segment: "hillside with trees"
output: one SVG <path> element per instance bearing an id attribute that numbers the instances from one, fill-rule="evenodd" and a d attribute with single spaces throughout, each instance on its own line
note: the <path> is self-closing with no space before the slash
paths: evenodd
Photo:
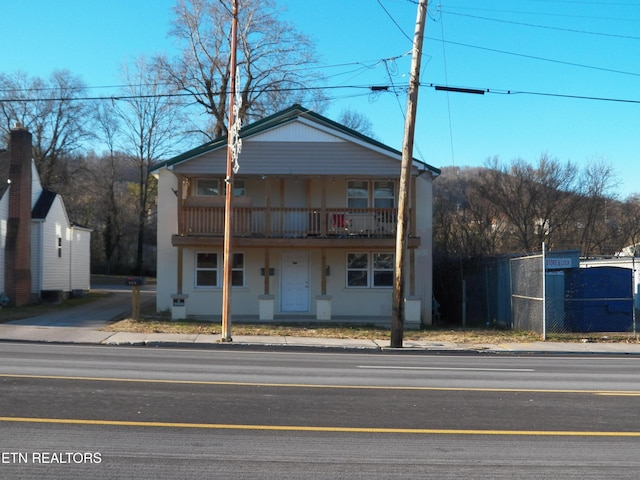
<path id="1" fill-rule="evenodd" d="M 482 168 L 446 167 L 434 183 L 433 233 L 434 247 L 434 293 L 451 320 L 459 318 L 462 284 L 463 279 L 492 258 L 507 255 L 540 252 L 544 241 L 549 250 L 579 250 L 583 257 L 615 256 L 626 247 L 640 242 L 640 198 L 636 196 L 620 200 L 613 194 L 616 178 L 612 168 L 603 162 L 593 162 L 582 166 L 571 162 L 564 162 L 543 154 L 534 164 L 521 159 L 503 162 L 496 158 L 489 159 Z"/>

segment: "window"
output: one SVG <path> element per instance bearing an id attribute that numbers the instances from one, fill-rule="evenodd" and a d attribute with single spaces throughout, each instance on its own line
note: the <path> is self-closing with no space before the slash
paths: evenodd
<path id="1" fill-rule="evenodd" d="M 373 276 L 373 287 L 392 287 L 394 282 L 394 253 L 373 253 Z"/>
<path id="2" fill-rule="evenodd" d="M 224 267 L 222 263 L 222 256 L 217 253 L 210 253 L 200 252 L 196 254 L 196 287 L 221 287 L 223 282 L 222 279 Z M 243 287 L 245 275 L 244 268 L 244 253 L 234 253 L 232 261 L 232 286 L 237 287 Z"/>
<path id="3" fill-rule="evenodd" d="M 245 179 L 233 178 L 233 193 L 234 197 L 246 196 L 246 183 Z M 224 188 L 221 194 L 226 194 L 226 188 L 227 184 L 224 180 L 222 183 Z"/>
<path id="4" fill-rule="evenodd" d="M 218 284 L 218 255 L 215 253 L 197 253 L 196 266 L 196 287 L 216 287 Z"/>
<path id="5" fill-rule="evenodd" d="M 392 287 L 394 280 L 394 253 L 369 253 L 362 252 L 358 253 L 347 253 L 347 287 L 371 287 L 375 288 L 380 287 Z"/>
<path id="6" fill-rule="evenodd" d="M 233 183 L 233 194 L 235 197 L 246 196 L 246 188 L 245 179 L 242 179 L 234 178 Z"/>
<path id="7" fill-rule="evenodd" d="M 241 253 L 234 253 L 232 259 L 232 286 L 237 287 L 244 287 L 244 255 Z"/>
<path id="8" fill-rule="evenodd" d="M 212 196 L 219 195 L 220 193 L 219 183 L 218 179 L 199 178 L 196 182 L 196 196 Z"/>
<path id="9" fill-rule="evenodd" d="M 347 287 L 368 287 L 368 254 L 364 253 L 349 253 L 347 256 Z"/>
<path id="10" fill-rule="evenodd" d="M 367 208 L 369 205 L 369 183 L 366 181 L 348 181 L 347 186 L 347 207 L 352 208 Z"/>
<path id="11" fill-rule="evenodd" d="M 352 180 L 347 182 L 347 208 L 395 208 L 395 186 L 394 182 L 390 180 L 382 181 Z"/>
<path id="12" fill-rule="evenodd" d="M 57 242 L 57 254 L 60 259 L 62 256 L 62 238 L 60 237 L 58 237 Z"/>
<path id="13" fill-rule="evenodd" d="M 395 202 L 394 181 L 375 181 L 373 184 L 373 208 L 394 208 Z"/>

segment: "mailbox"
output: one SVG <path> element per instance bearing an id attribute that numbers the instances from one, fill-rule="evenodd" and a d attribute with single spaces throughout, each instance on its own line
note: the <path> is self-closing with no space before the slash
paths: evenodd
<path id="1" fill-rule="evenodd" d="M 127 277 L 126 282 L 125 280 L 125 285 L 132 286 L 137 286 L 144 285 L 145 282 L 143 277 Z"/>
<path id="2" fill-rule="evenodd" d="M 173 306 L 176 307 L 185 307 L 185 298 L 173 298 Z"/>

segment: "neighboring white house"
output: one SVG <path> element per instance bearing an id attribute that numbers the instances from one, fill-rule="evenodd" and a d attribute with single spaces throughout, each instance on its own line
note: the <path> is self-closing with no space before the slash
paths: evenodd
<path id="1" fill-rule="evenodd" d="M 73 224 L 69 220 L 61 195 L 42 188 L 35 164 L 31 157 L 31 136 L 23 129 L 11 131 L 9 151 L 0 153 L 0 174 L 3 187 L 0 191 L 0 284 L 0 290 L 11 303 L 28 295 L 30 301 L 38 299 L 49 292 L 66 293 L 77 291 L 88 291 L 90 287 L 90 230 Z M 23 215 L 17 215 L 18 203 L 24 203 Z M 27 284 L 21 293 L 18 286 L 23 280 Z M 11 194 L 20 184 L 20 193 L 16 196 Z M 15 229 L 23 232 L 16 234 Z M 20 305 L 26 301 L 17 301 Z"/>
<path id="2" fill-rule="evenodd" d="M 313 318 L 322 321 L 348 320 L 389 324 L 392 313 L 393 279 L 396 223 L 401 156 L 400 152 L 315 113 L 297 105 L 243 128 L 239 170 L 234 177 L 233 234 L 232 315 L 259 320 Z M 222 295 L 224 202 L 227 146 L 226 137 L 203 145 L 156 166 L 153 173 L 158 177 L 158 221 L 157 310 L 172 310 L 175 318 L 184 315 L 220 318 Z M 432 183 L 439 170 L 415 159 L 412 164 L 408 253 L 407 257 L 405 326 L 412 327 L 431 323 L 432 293 Z"/>

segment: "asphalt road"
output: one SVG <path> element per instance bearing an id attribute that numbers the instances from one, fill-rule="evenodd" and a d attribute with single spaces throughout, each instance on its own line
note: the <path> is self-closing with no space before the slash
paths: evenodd
<path id="1" fill-rule="evenodd" d="M 640 437 L 640 359 L 633 357 L 529 357 L 466 355 L 348 354 L 227 351 L 0 344 L 0 478 L 104 479 L 247 478 L 255 479 L 518 478 L 637 478 L 640 464 L 637 448 Z"/>

